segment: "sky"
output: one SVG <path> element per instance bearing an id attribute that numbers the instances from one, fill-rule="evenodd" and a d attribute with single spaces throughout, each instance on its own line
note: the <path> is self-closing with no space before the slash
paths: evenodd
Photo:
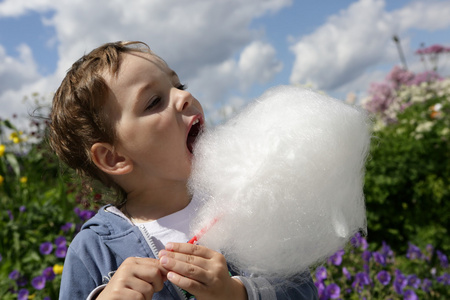
<path id="1" fill-rule="evenodd" d="M 151 0 L 91 0 L 1 0 L 0 5 L 0 118 L 9 118 L 13 115 L 26 116 L 33 108 L 33 102 L 23 100 L 38 92 L 44 104 L 49 105 L 52 95 L 58 87 L 66 72 L 77 59 L 103 43 L 121 40 L 139 40 L 145 42 L 177 72 L 183 82 L 204 107 L 207 117 L 218 120 L 254 99 L 273 86 L 288 84 L 307 86 L 324 92 L 343 101 L 351 94 L 356 95 L 357 101 L 365 97 L 370 83 L 382 80 L 393 66 L 401 64 L 398 48 L 391 37 L 397 35 L 409 69 L 416 72 L 426 71 L 426 66 L 414 52 L 421 47 L 436 44 L 450 46 L 450 0 L 361 0 L 357 1 L 339 0 L 304 1 L 288 0 Z M 444 76 L 450 75 L 450 56 L 439 61 L 439 72 Z"/>

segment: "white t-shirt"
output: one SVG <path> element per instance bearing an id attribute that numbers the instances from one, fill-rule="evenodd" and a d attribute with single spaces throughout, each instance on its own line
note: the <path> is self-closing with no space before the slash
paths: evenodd
<path id="1" fill-rule="evenodd" d="M 174 242 L 185 243 L 191 239 L 190 232 L 190 223 L 196 212 L 198 205 L 197 201 L 193 198 L 189 204 L 183 209 L 172 214 L 168 215 L 156 220 L 143 223 L 138 223 L 139 226 L 145 226 L 146 230 L 151 234 L 158 250 L 164 249 L 166 244 L 169 242 Z M 114 213 L 126 218 L 130 223 L 134 225 L 132 221 L 127 218 L 120 210 L 115 207 L 109 207 L 108 210 Z"/>

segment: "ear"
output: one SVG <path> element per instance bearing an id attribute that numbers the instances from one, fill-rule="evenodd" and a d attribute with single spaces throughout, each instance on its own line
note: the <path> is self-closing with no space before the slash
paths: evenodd
<path id="1" fill-rule="evenodd" d="M 123 175 L 131 172 L 133 168 L 133 164 L 131 160 L 125 156 L 121 155 L 115 150 L 113 146 L 107 143 L 95 143 L 91 148 L 91 157 L 94 163 L 99 169 L 108 174 L 113 175 Z"/>

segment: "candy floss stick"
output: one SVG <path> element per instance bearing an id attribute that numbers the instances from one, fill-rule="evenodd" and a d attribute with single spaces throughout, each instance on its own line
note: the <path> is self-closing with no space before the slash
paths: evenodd
<path id="1" fill-rule="evenodd" d="M 188 243 L 193 244 L 197 243 L 200 238 L 218 221 L 218 217 L 217 217 L 213 219 L 211 223 L 201 229 L 193 238 L 188 241 Z"/>
<path id="2" fill-rule="evenodd" d="M 215 128 L 206 130 L 197 140 L 192 172 L 189 184 L 190 191 L 198 197 L 201 205 L 191 223 L 191 232 L 196 236 L 191 242 L 197 242 L 212 249 L 220 249 L 229 263 L 246 272 L 281 277 L 293 276 L 322 261 L 343 247 L 356 232 L 366 230 L 366 222 L 363 186 L 365 161 L 371 137 L 370 132 L 371 124 L 365 111 L 313 91 L 293 86 L 281 86 L 268 91 L 233 118 L 226 123 Z"/>

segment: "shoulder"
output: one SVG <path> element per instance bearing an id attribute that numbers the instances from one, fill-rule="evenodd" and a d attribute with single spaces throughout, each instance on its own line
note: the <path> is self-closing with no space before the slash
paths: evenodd
<path id="1" fill-rule="evenodd" d="M 132 225 L 128 223 L 128 221 L 117 215 L 108 211 L 107 208 L 111 206 L 109 205 L 99 208 L 97 213 L 82 226 L 80 232 L 75 237 L 71 243 L 69 248 L 80 254 L 84 252 L 90 252 L 98 250 L 97 247 L 101 247 L 103 244 L 105 239 L 110 239 L 110 238 L 121 234 L 125 231 L 132 229 Z"/>

